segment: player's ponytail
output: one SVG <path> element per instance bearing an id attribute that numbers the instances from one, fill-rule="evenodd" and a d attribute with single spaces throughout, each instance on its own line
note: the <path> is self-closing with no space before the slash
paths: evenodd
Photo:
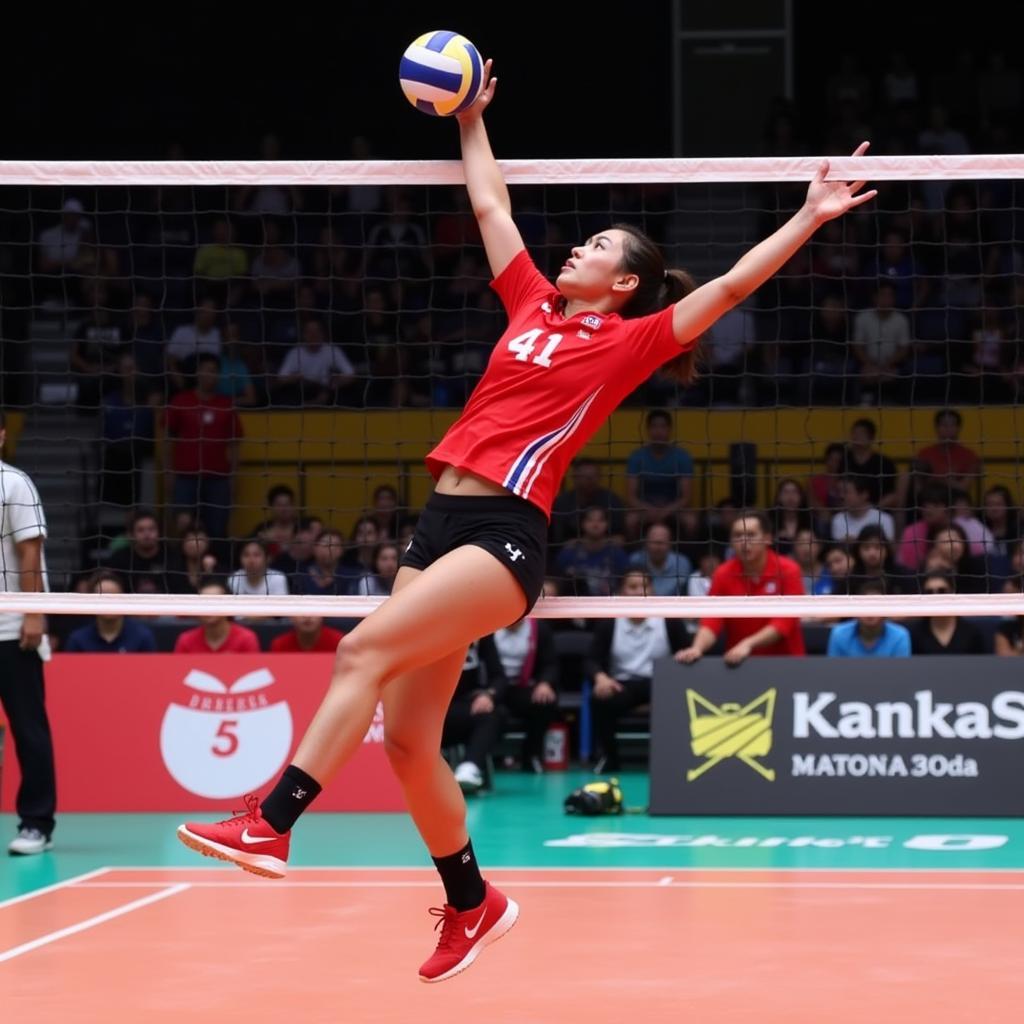
<path id="1" fill-rule="evenodd" d="M 624 319 L 630 319 L 654 313 L 680 300 L 695 289 L 696 283 L 688 272 L 677 269 L 666 269 L 660 249 L 650 238 L 633 225 L 618 223 L 611 226 L 624 233 L 623 269 L 638 275 L 639 283 L 631 299 L 619 312 Z M 700 340 L 696 344 L 661 367 L 659 371 L 685 385 L 693 383 L 697 376 L 697 365 L 700 355 Z"/>

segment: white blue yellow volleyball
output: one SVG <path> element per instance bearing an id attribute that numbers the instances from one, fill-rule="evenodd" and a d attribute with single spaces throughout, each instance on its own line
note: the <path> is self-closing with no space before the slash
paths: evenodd
<path id="1" fill-rule="evenodd" d="M 483 61 L 476 47 L 466 38 L 452 31 L 438 30 L 422 34 L 407 48 L 400 62 L 400 84 L 407 99 L 420 111 L 437 116 L 455 115 L 470 106 L 477 97 L 483 85 Z"/>

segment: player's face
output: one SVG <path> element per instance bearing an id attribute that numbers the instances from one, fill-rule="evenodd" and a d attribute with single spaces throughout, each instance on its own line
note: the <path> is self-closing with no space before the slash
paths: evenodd
<path id="1" fill-rule="evenodd" d="M 638 284 L 637 275 L 622 270 L 624 255 L 624 232 L 614 229 L 608 229 L 592 236 L 582 244 L 573 247 L 556 280 L 556 285 L 561 294 L 570 299 L 595 301 L 606 297 L 610 294 L 619 295 L 624 301 Z"/>

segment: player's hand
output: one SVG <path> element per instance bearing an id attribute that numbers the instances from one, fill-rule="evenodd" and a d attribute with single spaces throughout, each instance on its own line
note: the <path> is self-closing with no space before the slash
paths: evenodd
<path id="1" fill-rule="evenodd" d="M 703 653 L 697 646 L 690 646 L 677 651 L 674 655 L 675 660 L 683 664 L 693 664 L 702 658 Z"/>
<path id="2" fill-rule="evenodd" d="M 826 158 L 821 164 L 808 189 L 805 205 L 815 216 L 820 223 L 839 217 L 851 209 L 877 196 L 877 189 L 860 192 L 866 181 L 846 182 L 825 180 L 829 170 L 829 162 Z M 856 157 L 863 155 L 869 147 L 869 142 L 865 141 L 858 146 L 852 155 Z"/>
<path id="3" fill-rule="evenodd" d="M 26 613 L 23 617 L 19 642 L 19 647 L 23 650 L 36 650 L 41 643 L 44 631 L 44 616 L 40 613 Z"/>
<path id="4" fill-rule="evenodd" d="M 479 119 L 493 98 L 497 79 L 491 77 L 492 60 L 488 59 L 484 64 L 483 73 L 483 88 L 474 103 L 460 113 L 454 116 L 461 123 L 467 123 Z"/>
<path id="5" fill-rule="evenodd" d="M 735 667 L 743 663 L 751 654 L 753 649 L 749 642 L 745 641 L 741 641 L 725 652 L 724 659 L 725 663 L 731 667 Z"/>

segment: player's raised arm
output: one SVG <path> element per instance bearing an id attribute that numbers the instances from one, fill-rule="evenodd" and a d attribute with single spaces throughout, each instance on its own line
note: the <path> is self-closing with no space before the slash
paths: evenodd
<path id="1" fill-rule="evenodd" d="M 459 123 L 464 174 L 473 211 L 480 228 L 492 275 L 497 277 L 524 246 L 520 233 L 512 218 L 510 197 L 504 179 L 492 152 L 482 115 L 494 96 L 496 80 L 490 76 L 491 64 L 489 59 L 484 66 L 484 86 L 475 102 L 461 114 L 456 115 Z"/>
<path id="2" fill-rule="evenodd" d="M 875 197 L 876 190 L 860 192 L 866 182 L 825 181 L 830 166 L 825 159 L 810 184 L 804 205 L 779 229 L 748 252 L 725 274 L 696 289 L 676 304 L 673 319 L 673 331 L 680 344 L 687 344 L 704 333 L 718 318 L 740 303 L 772 276 L 798 251 L 822 224 Z M 861 156 L 870 143 L 864 141 L 852 155 Z"/>

